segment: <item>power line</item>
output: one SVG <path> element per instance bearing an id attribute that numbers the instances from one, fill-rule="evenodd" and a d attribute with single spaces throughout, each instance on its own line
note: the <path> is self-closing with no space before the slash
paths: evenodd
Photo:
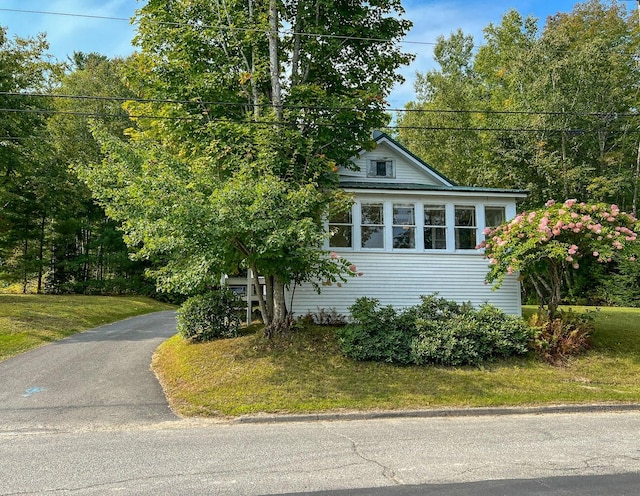
<path id="1" fill-rule="evenodd" d="M 131 22 L 131 19 L 127 18 L 84 14 L 60 12 L 19 9 L 0 8 L 0 11 L 61 16 L 67 16 L 71 17 L 109 20 L 124 21 Z M 386 43 L 395 41 L 391 39 L 341 35 L 314 33 L 298 32 L 291 30 L 284 30 L 280 33 L 297 36 L 362 41 L 382 42 Z M 198 28 L 211 29 L 215 29 L 234 32 L 260 32 L 260 30 L 255 28 L 245 28 L 217 25 L 198 24 Z M 436 46 L 437 42 L 398 40 L 397 43 L 403 44 L 426 45 Z M 181 22 L 166 22 L 156 21 L 158 25 L 179 27 L 186 26 L 194 27 L 192 25 Z M 266 35 L 268 30 L 263 30 Z"/>
<path id="2" fill-rule="evenodd" d="M 570 112 L 562 111 L 512 110 L 473 109 L 445 109 L 413 108 L 409 109 L 395 108 L 388 108 L 386 112 L 408 113 L 453 114 L 479 114 L 502 115 L 530 115 L 592 117 L 610 117 L 617 118 L 640 117 L 640 112 L 616 112 L 594 111 L 588 112 L 576 111 Z M 105 101 L 170 104 L 238 107 L 253 107 L 254 105 L 248 102 L 235 102 L 209 101 L 194 99 L 189 100 L 179 99 L 163 99 L 128 97 L 79 95 L 13 92 L 0 91 L 0 96 L 30 97 L 60 99 Z M 284 104 L 283 109 L 302 110 L 339 111 L 343 110 L 360 111 L 371 109 L 364 107 L 332 107 L 317 105 L 288 105 Z M 265 103 L 257 105 L 264 108 L 272 107 L 272 103 Z"/>
<path id="3" fill-rule="evenodd" d="M 460 132 L 474 131 L 479 132 L 509 132 L 528 133 L 532 132 L 543 133 L 587 134 L 599 132 L 603 129 L 590 129 L 572 128 L 568 129 L 558 128 L 498 127 L 472 127 L 450 126 L 422 126 L 388 125 L 385 129 Z M 38 113 L 52 115 L 60 115 L 101 119 L 139 119 L 181 121 L 195 121 L 196 117 L 145 115 L 147 114 L 132 115 L 66 111 L 39 109 L 6 109 L 0 108 L 0 112 L 19 113 Z M 251 120 L 236 122 L 225 119 L 208 118 L 206 122 L 215 122 L 264 126 L 293 127 L 298 127 L 301 122 L 289 121 L 259 121 Z M 342 123 L 322 122 L 313 122 L 313 126 L 330 128 L 339 127 L 355 128 L 357 126 Z M 640 129 L 622 129 L 614 130 L 606 129 L 607 132 L 618 134 L 635 134 L 640 133 Z M 0 137 L 0 141 L 15 141 L 31 139 L 34 137 Z"/>

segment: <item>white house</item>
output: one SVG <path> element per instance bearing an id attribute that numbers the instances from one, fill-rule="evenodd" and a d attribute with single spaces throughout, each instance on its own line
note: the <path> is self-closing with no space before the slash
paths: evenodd
<path id="1" fill-rule="evenodd" d="M 375 297 L 383 304 L 404 307 L 419 303 L 419 296 L 437 293 L 442 297 L 460 302 L 470 301 L 474 306 L 489 302 L 511 314 L 521 315 L 520 287 L 516 277 L 508 277 L 500 289 L 495 292 L 484 282 L 489 266 L 476 246 L 483 240 L 483 229 L 487 226 L 494 226 L 516 215 L 516 201 L 527 196 L 525 191 L 458 186 L 387 135 L 379 132 L 374 135 L 377 146 L 373 151 L 363 151 L 353 159 L 359 170 L 340 168 L 339 173 L 341 186 L 355 198 L 350 212 L 329 218 L 328 228 L 334 234 L 327 242 L 326 248 L 349 260 L 362 272 L 362 276 L 351 278 L 340 286 L 324 286 L 320 295 L 309 285 L 296 288 L 292 311 L 296 316 L 333 309 L 347 317 L 349 308 L 359 296 Z"/>

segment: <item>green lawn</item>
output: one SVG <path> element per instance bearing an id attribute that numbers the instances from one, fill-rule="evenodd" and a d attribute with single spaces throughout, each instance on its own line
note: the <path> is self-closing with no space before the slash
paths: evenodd
<path id="1" fill-rule="evenodd" d="M 0 361 L 22 352 L 87 329 L 133 316 L 160 310 L 175 308 L 148 298 L 140 297 L 126 297 L 37 295 L 0 294 Z"/>
<path id="2" fill-rule="evenodd" d="M 332 328 L 312 327 L 292 337 L 267 341 L 258 333 L 248 333 L 241 337 L 200 344 L 192 344 L 175 335 L 157 350 L 153 364 L 176 412 L 189 416 L 233 416 L 266 412 L 296 413 L 380 409 L 388 410 L 454 407 L 535 405 L 640 401 L 640 309 L 605 308 L 597 313 L 593 350 L 561 367 L 550 366 L 531 357 L 491 363 L 482 368 L 404 367 L 384 364 L 355 362 L 340 355 Z"/>

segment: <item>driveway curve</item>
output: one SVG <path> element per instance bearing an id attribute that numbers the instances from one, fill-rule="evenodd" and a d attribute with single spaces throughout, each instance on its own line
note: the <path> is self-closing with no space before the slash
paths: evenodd
<path id="1" fill-rule="evenodd" d="M 153 424 L 177 420 L 168 405 L 164 393 L 150 367 L 152 354 L 159 344 L 176 333 L 176 320 L 174 311 L 164 311 L 131 318 L 89 330 L 0 362 L 0 431 L 80 429 L 105 428 L 135 424 Z"/>

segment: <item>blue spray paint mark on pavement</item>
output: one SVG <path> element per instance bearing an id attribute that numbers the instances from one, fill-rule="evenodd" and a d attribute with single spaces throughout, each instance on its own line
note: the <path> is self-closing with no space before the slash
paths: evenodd
<path id="1" fill-rule="evenodd" d="M 40 387 L 32 387 L 34 388 L 29 388 L 25 390 L 25 392 L 22 396 L 26 398 L 32 396 L 33 394 L 45 391 L 47 389 Z"/>

